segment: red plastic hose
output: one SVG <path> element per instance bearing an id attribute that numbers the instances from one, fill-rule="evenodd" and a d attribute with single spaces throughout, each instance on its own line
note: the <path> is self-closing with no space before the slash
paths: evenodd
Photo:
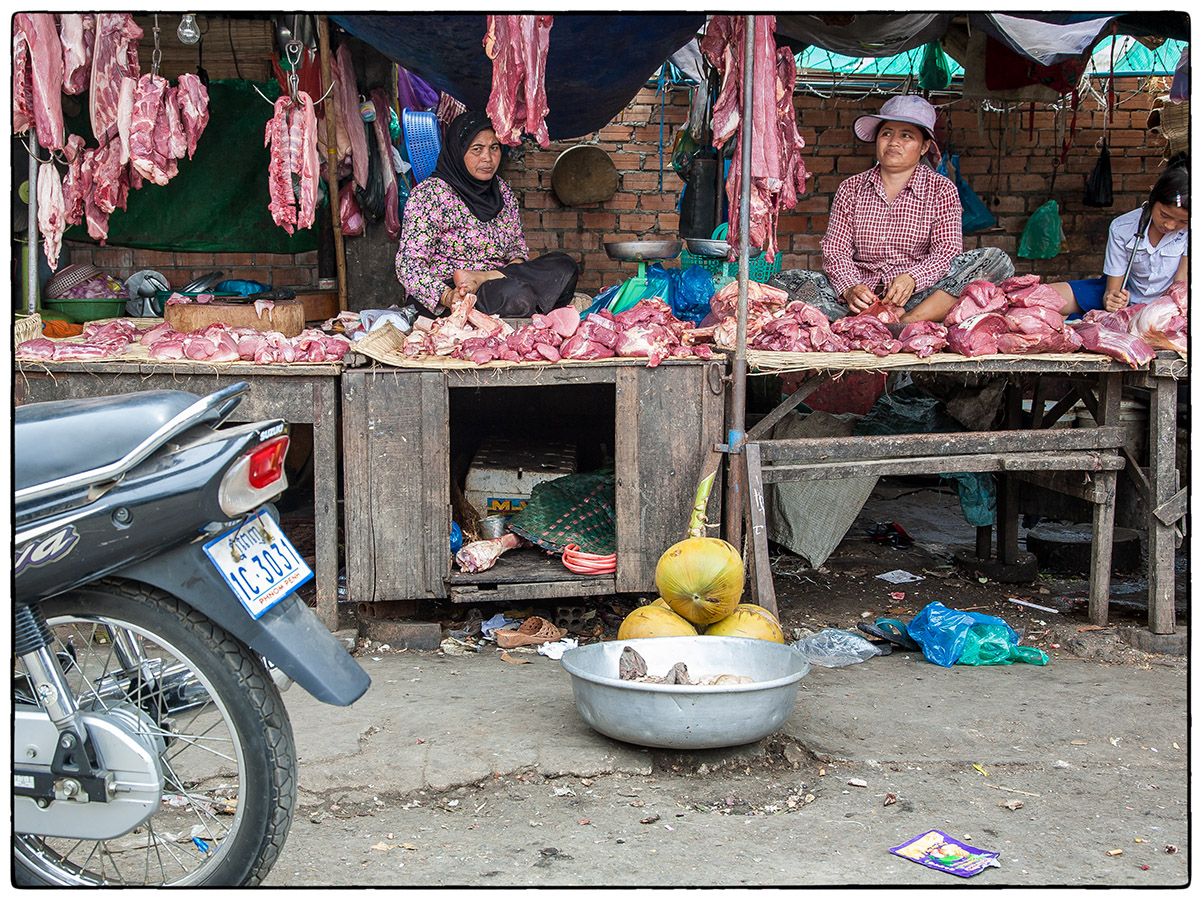
<path id="1" fill-rule="evenodd" d="M 582 552 L 577 544 L 569 544 L 564 547 L 562 555 L 563 563 L 568 570 L 576 574 L 587 575 L 601 575 L 616 573 L 616 554 L 601 555 Z"/>

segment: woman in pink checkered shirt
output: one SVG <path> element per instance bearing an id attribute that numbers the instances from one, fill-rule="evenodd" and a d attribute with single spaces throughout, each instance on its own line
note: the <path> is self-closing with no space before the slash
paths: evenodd
<path id="1" fill-rule="evenodd" d="M 792 298 L 804 300 L 822 309 L 832 320 L 863 311 L 876 301 L 904 308 L 900 321 L 942 321 L 969 282 L 982 278 L 995 283 L 1013 275 L 1013 265 L 1005 251 L 991 247 L 963 253 L 961 210 L 956 185 L 922 162 L 927 155 L 940 153 L 932 137 L 936 110 L 920 96 L 908 95 L 889 98 L 878 115 L 861 116 L 855 123 L 855 133 L 862 141 L 875 143 L 877 166 L 845 180 L 836 191 L 822 245 L 824 274 L 800 269 L 779 273 L 772 282 L 789 291 Z"/>

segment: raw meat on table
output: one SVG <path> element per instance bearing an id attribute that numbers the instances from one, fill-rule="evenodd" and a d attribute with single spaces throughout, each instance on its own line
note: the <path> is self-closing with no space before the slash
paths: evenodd
<path id="1" fill-rule="evenodd" d="M 950 328 L 964 323 L 981 314 L 1006 310 L 1009 305 L 1006 295 L 996 284 L 983 280 L 978 280 L 969 283 L 961 294 L 958 301 L 944 318 L 943 323 Z"/>
<path id="2" fill-rule="evenodd" d="M 878 356 L 885 356 L 901 351 L 902 343 L 894 338 L 884 322 L 872 315 L 858 315 L 841 318 L 831 324 L 832 332 L 844 338 L 852 349 L 869 351 Z"/>
<path id="3" fill-rule="evenodd" d="M 1145 341 L 1126 332 L 1107 328 L 1095 323 L 1085 322 L 1073 326 L 1085 350 L 1107 355 L 1134 368 L 1146 364 L 1155 358 L 1155 352 Z"/>
<path id="4" fill-rule="evenodd" d="M 948 328 L 942 324 L 928 321 L 921 321 L 907 324 L 901 329 L 898 340 L 901 345 L 901 352 L 914 353 L 922 359 L 944 349 L 947 345 Z"/>
<path id="5" fill-rule="evenodd" d="M 948 346 L 953 352 L 972 357 L 998 353 L 998 337 L 1009 332 L 1009 326 L 1004 316 L 996 312 L 985 312 L 950 327 L 947 334 Z"/>

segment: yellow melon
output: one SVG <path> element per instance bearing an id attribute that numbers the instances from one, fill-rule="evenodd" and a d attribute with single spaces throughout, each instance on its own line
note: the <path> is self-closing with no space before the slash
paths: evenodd
<path id="1" fill-rule="evenodd" d="M 781 644 L 785 643 L 783 632 L 777 618 L 766 609 L 754 604 L 738 604 L 731 614 L 705 629 L 705 635 L 741 637 L 765 640 Z"/>
<path id="2" fill-rule="evenodd" d="M 670 609 L 653 604 L 634 609 L 624 620 L 618 629 L 617 640 L 678 636 L 697 636 L 697 631 L 693 626 Z"/>

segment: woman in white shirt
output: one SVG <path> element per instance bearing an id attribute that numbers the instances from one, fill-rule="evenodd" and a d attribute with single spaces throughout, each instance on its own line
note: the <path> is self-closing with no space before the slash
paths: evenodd
<path id="1" fill-rule="evenodd" d="M 1119 216 L 1111 222 L 1105 256 L 1104 277 L 1051 284 L 1067 300 L 1061 314 L 1074 317 L 1094 309 L 1104 309 L 1110 313 L 1133 303 L 1144 303 L 1162 296 L 1174 282 L 1188 280 L 1189 173 L 1184 163 L 1171 166 L 1161 175 L 1145 203 L 1139 208 Z M 1123 281 L 1130 263 L 1130 275 L 1124 288 Z"/>

